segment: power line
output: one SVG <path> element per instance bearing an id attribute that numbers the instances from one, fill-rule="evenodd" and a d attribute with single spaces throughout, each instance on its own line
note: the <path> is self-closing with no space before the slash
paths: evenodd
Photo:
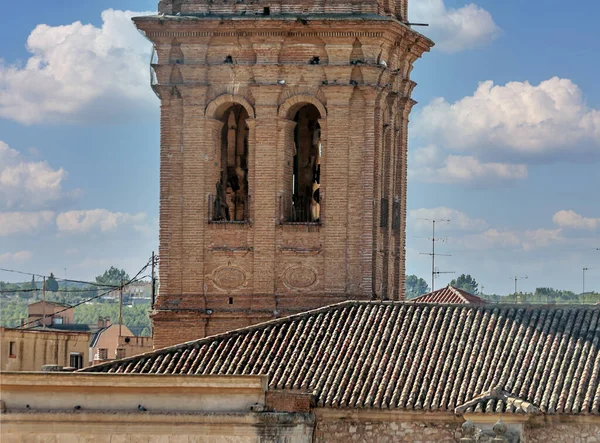
<path id="1" fill-rule="evenodd" d="M 73 309 L 81 305 L 97 299 L 109 294 L 115 290 L 113 288 L 102 293 L 87 299 L 79 302 L 73 305 L 69 305 L 69 306 L 53 313 L 55 315 L 68 310 Z M 33 320 L 22 325 L 19 329 L 33 329 L 35 326 L 27 328 L 24 327 L 28 325 L 40 321 L 38 320 Z M 136 282 L 136 280 L 131 280 L 123 285 L 127 285 Z"/>
<path id="2" fill-rule="evenodd" d="M 93 286 L 102 287 L 114 287 L 114 285 L 108 285 L 92 282 L 79 280 L 65 279 L 58 278 L 55 276 L 52 277 L 58 281 L 62 281 L 75 283 L 88 284 Z M 15 273 L 26 275 L 34 277 L 46 278 L 50 278 L 50 276 L 43 275 L 34 273 L 8 269 L 4 268 L 0 268 L 0 271 Z"/>
<path id="3" fill-rule="evenodd" d="M 61 289 L 54 291 L 47 290 L 48 292 L 55 293 L 83 293 L 98 290 L 97 288 L 90 288 L 86 289 L 75 289 L 71 290 L 67 289 Z M 0 294 L 11 293 L 25 293 L 36 292 L 40 289 L 16 289 L 14 290 L 0 290 Z M 120 288 L 119 286 L 109 287 L 113 290 Z"/>
<path id="4" fill-rule="evenodd" d="M 54 315 L 55 315 L 68 310 L 97 299 L 102 297 L 114 291 L 112 286 L 111 289 L 92 297 L 60 310 L 55 312 Z M 150 266 L 150 259 L 140 270 L 132 279 L 125 283 L 117 287 L 123 287 L 138 281 L 138 277 Z M 21 326 L 20 329 L 31 329 L 34 327 L 24 328 L 24 327 L 30 324 L 38 322 L 40 320 L 33 320 L 26 323 Z"/>

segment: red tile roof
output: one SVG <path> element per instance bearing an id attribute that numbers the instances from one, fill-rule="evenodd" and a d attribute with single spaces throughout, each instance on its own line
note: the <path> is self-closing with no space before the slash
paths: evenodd
<path id="1" fill-rule="evenodd" d="M 461 304 L 467 303 L 476 304 L 485 304 L 486 302 L 481 298 L 461 289 L 448 285 L 447 287 L 422 295 L 410 300 L 411 302 L 432 303 Z"/>
<path id="2" fill-rule="evenodd" d="M 327 307 L 136 356 L 83 369 L 88 372 L 178 374 L 268 374 L 271 389 L 303 390 L 312 394 L 317 405 L 332 408 L 388 408 L 454 412 L 459 406 L 495 408 L 497 403 L 508 412 L 515 400 L 529 404 L 547 414 L 600 414 L 600 306 L 577 306 L 475 305 L 452 305 L 391 302 L 345 302 Z M 476 405 L 466 404 L 475 400 Z"/>

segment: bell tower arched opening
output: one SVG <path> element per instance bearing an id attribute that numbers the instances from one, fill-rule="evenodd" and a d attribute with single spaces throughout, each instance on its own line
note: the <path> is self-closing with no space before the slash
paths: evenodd
<path id="1" fill-rule="evenodd" d="M 221 131 L 221 136 L 219 166 L 220 172 L 216 186 L 213 207 L 212 222 L 246 222 L 249 218 L 248 169 L 248 151 L 249 129 L 247 122 L 249 116 L 245 108 L 239 104 L 233 104 L 222 113 L 220 120 L 223 124 Z"/>
<path id="2" fill-rule="evenodd" d="M 295 123 L 294 138 L 293 164 L 291 182 L 291 211 L 288 218 L 288 222 L 305 223 L 319 223 L 321 219 L 321 162 L 323 155 L 323 146 L 321 138 L 321 127 L 319 121 L 321 117 L 319 110 L 313 104 L 306 104 L 299 109 L 292 118 Z"/>

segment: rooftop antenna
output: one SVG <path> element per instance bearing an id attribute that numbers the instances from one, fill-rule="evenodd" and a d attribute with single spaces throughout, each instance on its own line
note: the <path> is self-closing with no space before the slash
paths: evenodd
<path id="1" fill-rule="evenodd" d="M 528 277 L 527 275 L 521 276 L 516 275 L 510 279 L 514 279 L 514 288 L 515 301 L 517 301 L 517 282 L 520 280 L 528 279 Z"/>
<path id="2" fill-rule="evenodd" d="M 583 272 L 582 291 L 582 295 L 585 295 L 585 272 L 589 270 L 591 270 L 592 269 L 588 267 L 584 267 L 582 268 Z"/>
<path id="3" fill-rule="evenodd" d="M 432 253 L 419 253 L 422 255 L 430 255 L 432 259 L 431 284 L 431 292 L 435 291 L 435 279 L 436 275 L 447 273 L 453 273 L 453 271 L 446 271 L 448 272 L 439 271 L 435 266 L 435 259 L 436 255 L 441 256 L 452 256 L 448 254 L 440 254 L 435 252 L 435 242 L 440 241 L 442 242 L 448 240 L 445 238 L 435 238 L 435 228 L 436 222 L 444 222 L 449 223 L 451 219 L 435 219 L 421 218 L 421 220 L 430 221 L 432 224 L 432 237 L 430 238 L 432 242 Z"/>

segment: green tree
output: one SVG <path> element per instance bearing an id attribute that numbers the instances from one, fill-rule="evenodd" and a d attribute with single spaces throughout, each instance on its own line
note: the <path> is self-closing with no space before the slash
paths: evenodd
<path id="1" fill-rule="evenodd" d="M 478 294 L 478 284 L 474 278 L 470 274 L 464 275 L 466 274 L 461 274 L 457 279 L 453 279 L 450 283 L 450 285 L 456 288 L 461 289 L 468 292 L 472 294 Z"/>
<path id="2" fill-rule="evenodd" d="M 110 269 L 106 270 L 102 275 L 96 277 L 96 283 L 106 285 L 119 286 L 123 280 L 125 283 L 131 279 L 124 269 L 119 269 L 111 265 Z"/>
<path id="3" fill-rule="evenodd" d="M 405 282 L 405 299 L 408 300 L 429 292 L 429 288 L 425 280 L 415 275 L 407 275 Z"/>
<path id="4" fill-rule="evenodd" d="M 58 282 L 57 282 L 52 272 L 49 277 L 46 281 L 46 290 L 49 291 L 53 292 L 57 292 L 59 288 Z"/>

